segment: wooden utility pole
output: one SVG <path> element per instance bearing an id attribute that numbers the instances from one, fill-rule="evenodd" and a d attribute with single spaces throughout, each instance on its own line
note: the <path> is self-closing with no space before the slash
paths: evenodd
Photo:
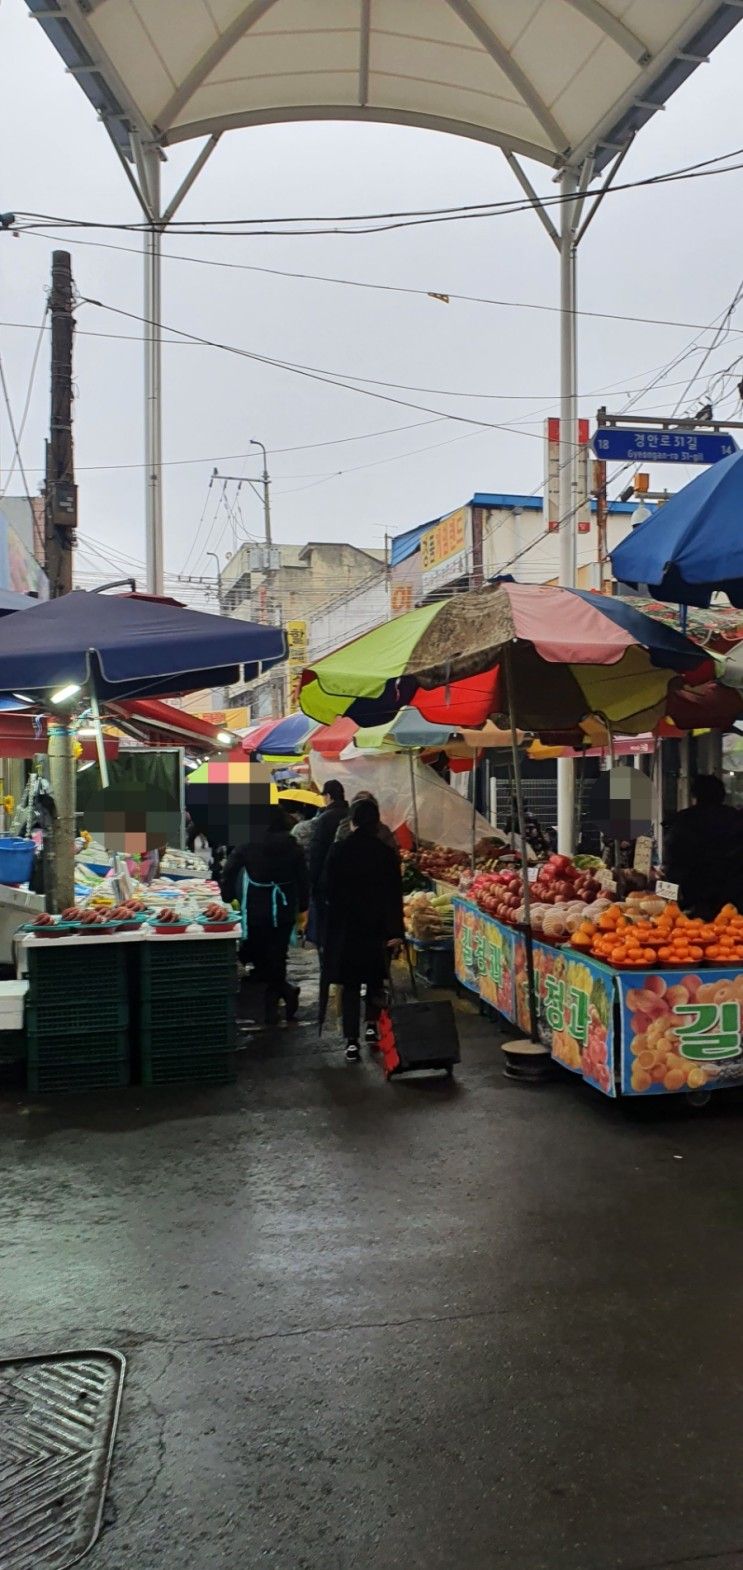
<path id="1" fill-rule="evenodd" d="M 51 599 L 66 593 L 72 589 L 72 554 L 76 539 L 77 515 L 77 489 L 75 484 L 72 427 L 72 355 L 74 331 L 71 255 L 65 251 L 54 251 L 52 258 L 52 278 L 50 302 L 51 324 L 51 375 L 50 434 L 46 450 L 45 523 L 45 567 L 49 581 Z"/>
<path id="2" fill-rule="evenodd" d="M 74 331 L 71 255 L 65 251 L 55 251 L 52 256 L 51 313 L 51 372 L 50 433 L 46 448 L 45 526 L 45 566 L 52 599 L 72 590 L 72 565 L 77 523 L 77 491 L 74 479 L 72 423 L 72 355 Z M 76 790 L 74 714 L 55 714 L 49 725 L 48 759 L 49 779 L 57 813 L 52 833 L 50 878 L 46 893 L 47 908 L 58 913 L 74 899 L 75 813 Z"/>
<path id="3" fill-rule="evenodd" d="M 608 512 L 607 489 L 607 466 L 603 460 L 593 460 L 593 490 L 596 500 L 597 550 L 599 573 L 599 588 L 603 591 L 608 555 Z"/>

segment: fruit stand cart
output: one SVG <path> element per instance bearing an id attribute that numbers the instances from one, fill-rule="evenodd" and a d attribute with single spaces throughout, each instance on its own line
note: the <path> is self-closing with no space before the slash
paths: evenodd
<path id="1" fill-rule="evenodd" d="M 730 938 L 706 945 L 717 953 L 709 959 L 702 944 L 685 940 L 686 948 L 667 942 L 645 950 L 632 950 L 615 964 L 582 949 L 532 939 L 539 1038 L 555 1060 L 609 1096 L 642 1096 L 688 1092 L 701 1096 L 713 1090 L 743 1084 L 743 973 L 735 944 L 743 934 L 743 919 L 731 911 L 721 918 L 720 932 L 730 931 Z M 454 899 L 454 956 L 457 982 L 523 1031 L 530 1029 L 526 943 L 524 931 L 493 918 L 467 897 Z"/>

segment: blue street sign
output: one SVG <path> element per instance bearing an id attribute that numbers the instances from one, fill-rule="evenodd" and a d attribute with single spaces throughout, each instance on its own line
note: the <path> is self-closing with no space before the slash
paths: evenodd
<path id="1" fill-rule="evenodd" d="M 596 457 L 601 460 L 623 460 L 640 463 L 661 463 L 712 464 L 738 450 L 734 438 L 729 433 L 686 430 L 654 430 L 647 428 L 611 427 L 599 427 L 594 434 L 592 444 Z"/>

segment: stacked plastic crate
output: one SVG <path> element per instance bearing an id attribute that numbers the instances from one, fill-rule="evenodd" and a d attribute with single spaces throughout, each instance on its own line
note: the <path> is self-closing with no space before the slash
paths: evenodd
<path id="1" fill-rule="evenodd" d="M 171 940 L 164 938 L 142 943 L 140 950 L 139 1046 L 141 1083 L 149 1085 L 179 1082 L 228 1083 L 235 1078 L 237 960 L 235 937 L 193 939 L 183 937 Z"/>
<path id="2" fill-rule="evenodd" d="M 29 946 L 26 1021 L 28 1089 L 37 1094 L 82 1091 L 125 1086 L 130 1083 L 129 1000 L 125 946 L 105 939 L 89 939 L 73 945 L 61 940 Z"/>

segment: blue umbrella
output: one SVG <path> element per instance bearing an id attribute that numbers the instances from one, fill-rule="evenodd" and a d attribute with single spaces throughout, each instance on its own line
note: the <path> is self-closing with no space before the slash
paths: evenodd
<path id="1" fill-rule="evenodd" d="M 656 599 L 706 608 L 714 592 L 723 590 L 735 606 L 743 607 L 743 451 L 736 452 L 712 465 L 635 528 L 610 555 L 615 578 L 634 587 L 647 584 L 649 593 Z"/>
<path id="2" fill-rule="evenodd" d="M 34 605 L 21 613 L 6 615 L 0 622 L 0 668 L 3 691 L 38 692 L 86 688 L 99 699 L 185 693 L 206 686 L 222 686 L 249 679 L 286 657 L 285 635 L 279 628 L 199 612 L 154 600 L 74 591 L 59 598 Z"/>
<path id="3" fill-rule="evenodd" d="M 0 617 L 22 610 L 34 607 L 40 602 L 34 597 L 12 590 L 0 589 Z"/>
<path id="4" fill-rule="evenodd" d="M 311 720 L 299 710 L 276 721 L 273 728 L 260 735 L 256 755 L 262 759 L 281 758 L 291 756 L 301 757 L 306 753 L 308 741 L 313 732 L 319 728 L 318 722 Z"/>
<path id="5" fill-rule="evenodd" d="M 443 747 L 451 740 L 453 728 L 434 724 L 428 721 L 413 707 L 403 707 L 390 723 L 359 729 L 353 739 L 353 744 L 356 749 L 375 751 L 391 751 Z"/>

